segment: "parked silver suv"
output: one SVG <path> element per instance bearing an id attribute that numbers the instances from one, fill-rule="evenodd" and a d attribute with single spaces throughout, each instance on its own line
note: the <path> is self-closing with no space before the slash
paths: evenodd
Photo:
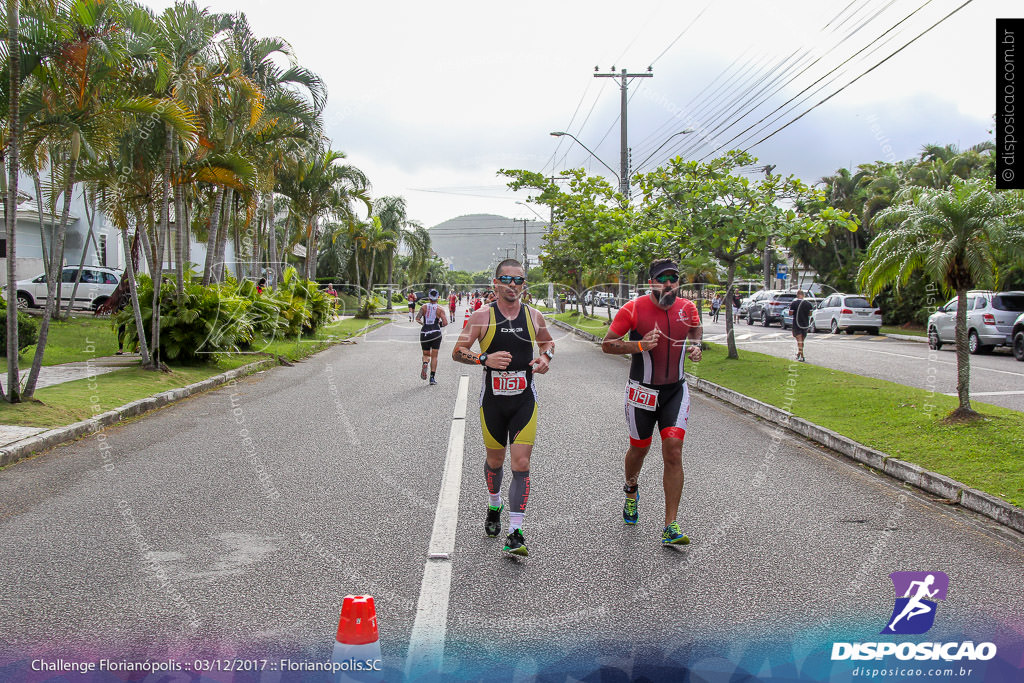
<path id="1" fill-rule="evenodd" d="M 995 292 L 982 290 L 973 290 L 967 293 L 967 315 L 968 347 L 971 354 L 979 354 L 991 352 L 994 347 L 1013 345 L 1013 324 L 1024 310 L 1024 291 Z M 928 335 L 930 348 L 937 351 L 945 343 L 955 343 L 955 329 L 958 300 L 954 297 L 928 318 Z"/>

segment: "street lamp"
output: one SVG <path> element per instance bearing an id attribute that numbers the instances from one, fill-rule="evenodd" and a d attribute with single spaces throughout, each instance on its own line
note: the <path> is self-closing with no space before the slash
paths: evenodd
<path id="1" fill-rule="evenodd" d="M 568 136 L 590 153 L 590 155 L 607 168 L 614 176 L 621 186 L 621 180 L 619 175 L 607 164 L 602 160 L 591 150 L 577 138 L 573 134 L 565 132 L 551 132 L 550 135 L 555 137 Z"/>
<path id="2" fill-rule="evenodd" d="M 532 212 L 539 218 L 543 221 L 548 222 L 548 220 L 542 216 L 534 209 L 527 203 L 518 200 L 514 203 L 524 206 Z"/>
<path id="3" fill-rule="evenodd" d="M 649 155 L 636 167 L 638 171 L 659 151 L 671 140 L 675 137 L 694 132 L 693 128 L 689 128 L 678 132 L 670 136 L 657 148 Z"/>

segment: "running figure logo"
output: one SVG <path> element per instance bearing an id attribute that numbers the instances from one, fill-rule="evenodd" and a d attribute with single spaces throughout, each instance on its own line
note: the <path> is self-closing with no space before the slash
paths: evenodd
<path id="1" fill-rule="evenodd" d="M 925 633 L 933 626 L 936 610 L 936 600 L 945 600 L 949 582 L 948 576 L 942 571 L 922 572 L 897 571 L 889 574 L 894 586 L 896 597 L 894 608 L 888 624 L 880 634 L 901 634 L 908 635 Z"/>

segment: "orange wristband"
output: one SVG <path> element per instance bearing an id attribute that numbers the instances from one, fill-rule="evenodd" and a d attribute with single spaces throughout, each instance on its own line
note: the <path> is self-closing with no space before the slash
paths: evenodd
<path id="1" fill-rule="evenodd" d="M 642 343 L 641 341 L 637 341 L 637 353 L 641 353 L 643 351 L 642 347 Z"/>

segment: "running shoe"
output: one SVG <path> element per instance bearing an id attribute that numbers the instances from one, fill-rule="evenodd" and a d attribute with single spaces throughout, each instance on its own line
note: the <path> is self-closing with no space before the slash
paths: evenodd
<path id="1" fill-rule="evenodd" d="M 626 524 L 631 525 L 635 525 L 638 520 L 638 505 L 639 494 L 637 490 L 635 499 L 626 498 L 623 509 L 623 519 Z"/>
<path id="2" fill-rule="evenodd" d="M 670 525 L 665 528 L 662 535 L 662 545 L 684 545 L 689 543 L 690 539 L 684 534 L 682 532 L 677 522 L 673 521 Z"/>
<path id="3" fill-rule="evenodd" d="M 432 385 L 436 385 L 437 383 L 436 379 L 432 377 L 431 377 L 429 381 L 429 384 Z"/>
<path id="4" fill-rule="evenodd" d="M 420 375 L 421 379 L 426 380 L 427 378 L 428 367 L 429 363 L 423 363 L 422 366 Z"/>
<path id="5" fill-rule="evenodd" d="M 496 537 L 500 535 L 501 527 L 500 514 L 504 507 L 503 503 L 499 506 L 488 506 L 488 509 L 485 522 L 485 532 L 488 537 Z"/>
<path id="6" fill-rule="evenodd" d="M 521 529 L 516 529 L 508 535 L 503 551 L 507 552 L 511 554 L 525 557 L 528 556 L 528 550 Z"/>

